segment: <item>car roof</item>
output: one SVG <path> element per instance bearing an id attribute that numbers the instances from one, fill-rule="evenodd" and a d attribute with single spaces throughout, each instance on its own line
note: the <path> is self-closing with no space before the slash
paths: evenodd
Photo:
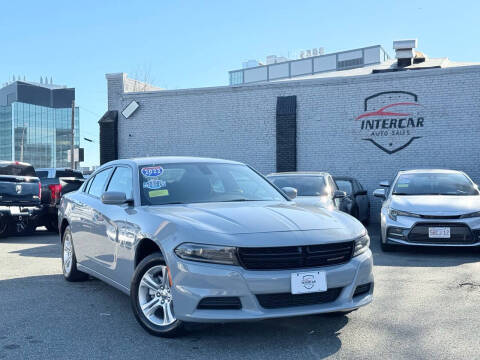
<path id="1" fill-rule="evenodd" d="M 431 169 L 419 169 L 401 170 L 400 169 L 399 174 L 406 174 L 425 173 L 462 173 L 463 175 L 463 172 L 458 170 L 444 169 L 433 169 L 429 168 Z"/>
<path id="2" fill-rule="evenodd" d="M 116 160 L 103 165 L 129 164 L 138 166 L 156 164 L 163 164 L 186 163 L 216 163 L 233 164 L 237 164 L 244 165 L 239 162 L 221 159 L 211 158 L 198 157 L 184 156 L 164 156 L 160 157 L 146 157 L 126 159 Z"/>
<path id="3" fill-rule="evenodd" d="M 326 176 L 330 174 L 326 172 L 312 171 L 300 171 L 298 172 L 281 172 L 271 173 L 267 175 L 267 177 L 284 176 Z"/>

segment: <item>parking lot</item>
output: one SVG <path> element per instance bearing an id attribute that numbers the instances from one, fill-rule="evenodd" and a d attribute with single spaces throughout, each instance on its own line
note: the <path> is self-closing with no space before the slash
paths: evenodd
<path id="1" fill-rule="evenodd" d="M 346 316 L 314 316 L 257 322 L 195 326 L 186 336 L 175 339 L 164 339 L 150 336 L 137 324 L 130 308 L 129 297 L 97 280 L 92 280 L 82 283 L 66 283 L 61 275 L 60 246 L 57 236 L 41 231 L 29 237 L 11 237 L 0 240 L 0 359 L 129 358 L 157 357 L 207 359 L 217 358 L 222 359 L 259 358 L 265 359 L 354 358 L 404 358 L 467 359 L 478 358 L 479 343 L 478 328 L 480 321 L 480 254 L 471 251 L 442 249 L 434 250 L 415 249 L 389 254 L 379 251 L 377 226 L 370 226 L 375 266 L 375 299 L 372 304 Z"/>

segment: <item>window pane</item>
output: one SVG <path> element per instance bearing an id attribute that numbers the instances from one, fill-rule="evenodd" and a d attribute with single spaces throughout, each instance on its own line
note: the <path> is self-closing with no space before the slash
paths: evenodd
<path id="1" fill-rule="evenodd" d="M 106 182 L 112 170 L 111 168 L 103 171 L 97 174 L 93 180 L 89 190 L 88 189 L 89 194 L 93 195 L 94 196 L 99 197 L 103 194 L 103 190 Z"/>
<path id="2" fill-rule="evenodd" d="M 130 199 L 132 196 L 132 169 L 125 167 L 117 167 L 111 179 L 107 189 L 109 191 L 125 192 L 127 199 Z"/>

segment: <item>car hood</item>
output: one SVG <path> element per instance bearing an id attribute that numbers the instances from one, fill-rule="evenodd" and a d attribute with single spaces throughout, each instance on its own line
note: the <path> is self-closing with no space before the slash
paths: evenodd
<path id="1" fill-rule="evenodd" d="M 320 208 L 306 208 L 299 206 L 292 202 L 265 202 L 222 203 L 209 203 L 178 205 L 151 206 L 144 209 L 149 213 L 176 224 L 191 227 L 198 231 L 207 231 L 228 234 L 241 234 L 275 232 L 321 230 L 335 229 L 344 230 L 346 236 L 352 234 L 357 235 L 363 231 L 362 225 L 347 215 L 336 211 L 331 211 Z"/>
<path id="2" fill-rule="evenodd" d="M 390 207 L 397 210 L 405 211 L 421 215 L 460 215 L 480 211 L 480 196 L 461 196 L 439 195 L 407 195 L 409 196 L 401 195 L 393 195 L 391 200 Z"/>

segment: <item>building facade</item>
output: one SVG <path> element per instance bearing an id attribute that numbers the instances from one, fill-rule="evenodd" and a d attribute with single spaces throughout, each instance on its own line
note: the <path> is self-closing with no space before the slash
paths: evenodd
<path id="1" fill-rule="evenodd" d="M 75 98 L 75 89 L 48 84 L 41 84 L 19 81 L 15 81 L 0 90 L 0 160 L 23 161 L 31 164 L 35 167 L 71 167 L 68 158 L 68 152 L 71 147 L 71 130 L 72 103 Z M 74 144 L 78 149 L 80 141 L 80 134 L 79 109 L 75 106 L 74 115 Z"/>
<path id="2" fill-rule="evenodd" d="M 279 170 L 326 171 L 334 175 L 346 175 L 358 178 L 371 194 L 381 180 L 391 180 L 398 170 L 409 168 L 448 168 L 466 171 L 475 181 L 480 182 L 480 166 L 477 159 L 480 148 L 480 64 L 455 63 L 444 58 L 421 60 L 404 68 L 398 67 L 395 60 L 389 60 L 378 65 L 331 74 L 321 74 L 295 80 L 259 83 L 251 85 L 164 91 L 130 92 L 125 90 L 126 74 L 107 74 L 109 115 L 116 128 L 115 146 L 118 158 L 167 155 L 187 155 L 225 158 L 248 163 L 265 174 Z M 380 201 L 371 197 L 372 220 L 378 219 Z M 134 100 L 139 108 L 127 118 L 121 113 Z M 107 137 L 102 140 L 106 145 L 113 146 Z"/>

